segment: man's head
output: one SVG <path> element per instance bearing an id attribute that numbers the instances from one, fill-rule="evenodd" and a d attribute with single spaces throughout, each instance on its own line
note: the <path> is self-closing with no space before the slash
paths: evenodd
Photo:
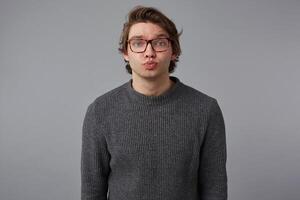
<path id="1" fill-rule="evenodd" d="M 124 56 L 125 61 L 130 63 L 126 65 L 127 72 L 131 74 L 133 69 L 134 71 L 134 66 L 130 66 L 136 63 L 135 62 L 131 62 L 130 55 L 139 56 L 144 56 L 138 54 L 143 54 L 147 53 L 149 46 L 154 51 L 152 56 L 166 56 L 167 52 L 161 52 L 154 46 L 158 43 L 156 40 L 152 41 L 148 41 L 155 39 L 166 38 L 169 46 L 171 46 L 169 50 L 171 54 L 168 65 L 168 71 L 169 73 L 173 72 L 176 66 L 181 50 L 179 41 L 179 37 L 181 33 L 178 32 L 174 23 L 167 17 L 162 13 L 156 9 L 151 7 L 146 7 L 138 6 L 133 9 L 128 15 L 128 20 L 124 24 L 122 33 L 120 39 L 119 46 L 119 50 Z M 143 42 L 147 42 L 145 52 L 137 51 L 131 48 L 134 45 L 132 39 L 137 38 L 144 40 Z M 144 55 L 145 58 L 150 55 Z M 164 39 L 163 42 L 167 42 Z M 158 42 L 161 42 L 160 39 Z"/>

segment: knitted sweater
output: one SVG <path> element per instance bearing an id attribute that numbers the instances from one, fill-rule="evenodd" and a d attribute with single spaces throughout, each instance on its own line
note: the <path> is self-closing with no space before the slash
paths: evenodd
<path id="1" fill-rule="evenodd" d="M 171 89 L 159 96 L 147 96 L 137 92 L 132 87 L 132 80 L 114 89 L 99 97 L 89 105 L 83 124 L 81 164 L 81 200 L 88 200 L 213 200 L 227 200 L 226 152 L 225 129 L 222 113 L 216 100 L 184 84 L 177 77 L 169 77 L 175 83 Z"/>

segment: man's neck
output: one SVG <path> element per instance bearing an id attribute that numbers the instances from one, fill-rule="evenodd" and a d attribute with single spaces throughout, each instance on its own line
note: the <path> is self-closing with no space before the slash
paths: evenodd
<path id="1" fill-rule="evenodd" d="M 158 96 L 164 93 L 172 87 L 174 83 L 169 77 L 170 76 L 161 77 L 157 79 L 145 79 L 138 77 L 132 76 L 132 86 L 134 90 L 138 92 L 147 96 Z"/>

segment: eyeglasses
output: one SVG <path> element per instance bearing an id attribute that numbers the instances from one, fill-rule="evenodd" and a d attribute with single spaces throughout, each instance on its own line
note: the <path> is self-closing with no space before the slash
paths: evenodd
<path id="1" fill-rule="evenodd" d="M 150 42 L 152 49 L 156 52 L 162 52 L 168 50 L 169 46 L 169 43 L 170 39 L 168 38 L 158 38 L 150 40 L 141 39 L 135 38 L 128 40 L 129 45 L 132 52 L 139 53 L 141 53 L 145 52 L 148 45 Z"/>

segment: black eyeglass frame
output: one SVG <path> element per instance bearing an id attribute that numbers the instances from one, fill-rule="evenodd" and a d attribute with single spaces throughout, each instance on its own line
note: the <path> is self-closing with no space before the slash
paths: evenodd
<path id="1" fill-rule="evenodd" d="M 133 38 L 129 40 L 127 40 L 127 42 L 129 45 L 131 51 L 135 53 L 143 53 L 145 52 L 147 48 L 149 43 L 151 44 L 151 47 L 153 51 L 158 52 L 163 52 L 168 50 L 170 43 L 172 40 L 169 38 L 157 38 L 150 40 L 143 39 L 137 38 Z M 168 48 L 164 50 L 160 51 L 158 51 L 153 48 L 152 42 L 153 40 L 157 40 L 160 39 L 167 39 L 168 43 Z M 129 43 L 133 40 L 141 40 L 146 41 L 146 45 L 144 50 L 143 51 L 139 51 L 137 52 L 132 50 L 131 44 Z"/>

